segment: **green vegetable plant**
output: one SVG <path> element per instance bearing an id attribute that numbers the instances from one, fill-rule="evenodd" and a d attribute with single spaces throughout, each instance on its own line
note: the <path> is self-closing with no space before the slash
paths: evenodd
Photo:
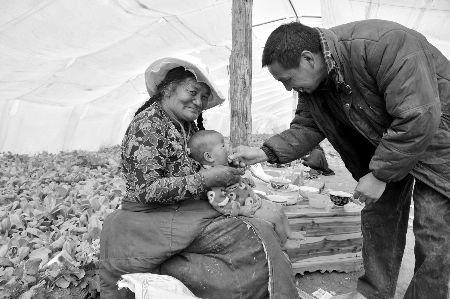
<path id="1" fill-rule="evenodd" d="M 75 293 L 84 298 L 97 298 L 99 294 L 98 266 L 100 243 L 99 239 L 105 217 L 119 207 L 125 191 L 125 184 L 120 176 L 119 165 L 119 146 L 98 152 L 73 151 L 56 154 L 43 153 L 33 156 L 4 153 L 0 155 L 0 298 L 60 298 L 70 293 Z"/>

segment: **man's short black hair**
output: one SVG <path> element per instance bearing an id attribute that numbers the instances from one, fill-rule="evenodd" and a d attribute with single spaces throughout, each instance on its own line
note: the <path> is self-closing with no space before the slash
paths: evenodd
<path id="1" fill-rule="evenodd" d="M 318 53 L 321 51 L 320 42 L 320 37 L 317 29 L 306 26 L 298 22 L 293 22 L 281 25 L 271 33 L 267 40 L 263 51 L 262 60 L 262 67 L 265 67 L 275 62 L 277 62 L 286 70 L 297 68 L 300 62 L 301 53 L 306 50 L 314 53 Z"/>

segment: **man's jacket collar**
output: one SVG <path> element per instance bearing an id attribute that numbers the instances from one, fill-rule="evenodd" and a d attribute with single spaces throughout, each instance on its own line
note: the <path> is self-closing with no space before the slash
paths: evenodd
<path id="1" fill-rule="evenodd" d="M 319 32 L 321 48 L 323 53 L 326 65 L 328 74 L 328 80 L 332 80 L 337 89 L 346 94 L 351 94 L 352 90 L 350 86 L 345 83 L 343 75 L 338 63 L 336 62 L 335 57 L 339 59 L 335 45 L 337 41 L 336 37 L 332 31 L 324 29 L 317 28 L 315 29 Z"/>

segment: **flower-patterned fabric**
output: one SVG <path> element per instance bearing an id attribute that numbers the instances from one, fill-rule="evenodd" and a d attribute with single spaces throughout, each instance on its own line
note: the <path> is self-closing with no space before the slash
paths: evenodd
<path id="1" fill-rule="evenodd" d="M 164 204 L 172 204 L 187 199 L 205 199 L 205 188 L 202 174 L 196 172 L 200 165 L 187 156 L 186 145 L 191 135 L 198 130 L 194 123 L 186 123 L 182 125 L 172 120 L 162 108 L 160 104 L 156 102 L 134 117 L 127 130 L 122 143 L 122 168 L 123 176 L 126 182 L 126 195 L 123 201 L 136 202 L 147 204 L 157 203 Z"/>
<path id="2" fill-rule="evenodd" d="M 242 178 L 238 183 L 225 187 L 216 187 L 210 188 L 207 192 L 208 201 L 212 205 L 214 209 L 227 216 L 242 216 L 253 217 L 254 213 L 261 207 L 261 199 Z"/>

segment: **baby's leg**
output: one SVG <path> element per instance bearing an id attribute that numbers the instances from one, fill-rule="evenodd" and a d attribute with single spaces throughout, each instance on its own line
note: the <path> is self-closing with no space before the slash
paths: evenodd
<path id="1" fill-rule="evenodd" d="M 268 206 L 263 203 L 262 203 L 261 207 L 257 210 L 256 211 L 254 215 L 257 218 L 263 219 L 267 221 L 268 221 L 274 225 L 274 229 L 278 236 L 279 236 L 282 245 L 286 243 L 287 239 L 287 235 L 285 229 L 282 218 L 282 216 L 278 210 Z"/>
<path id="2" fill-rule="evenodd" d="M 304 240 L 305 238 L 302 232 L 293 232 L 291 228 L 287 217 L 282 206 L 282 205 L 272 202 L 268 200 L 264 200 L 263 199 L 261 208 L 264 209 L 270 210 L 280 215 L 281 221 L 285 231 L 288 239 L 291 239 Z"/>
<path id="3" fill-rule="evenodd" d="M 289 239 L 293 239 L 304 240 L 306 239 L 303 233 L 301 232 L 295 232 L 291 229 L 288 218 L 285 213 L 282 207 L 281 206 L 280 212 L 282 219 L 283 225 L 284 225 L 288 240 Z"/>
<path id="4" fill-rule="evenodd" d="M 262 199 L 261 206 L 255 213 L 255 217 L 261 218 L 266 220 L 274 224 L 276 233 L 277 233 L 281 241 L 282 249 L 288 249 L 299 248 L 301 245 L 299 240 L 304 239 L 303 234 L 300 233 L 300 237 L 298 234 L 291 231 L 287 218 L 285 214 L 281 205 Z M 290 238 L 287 232 L 288 229 L 290 232 Z"/>

